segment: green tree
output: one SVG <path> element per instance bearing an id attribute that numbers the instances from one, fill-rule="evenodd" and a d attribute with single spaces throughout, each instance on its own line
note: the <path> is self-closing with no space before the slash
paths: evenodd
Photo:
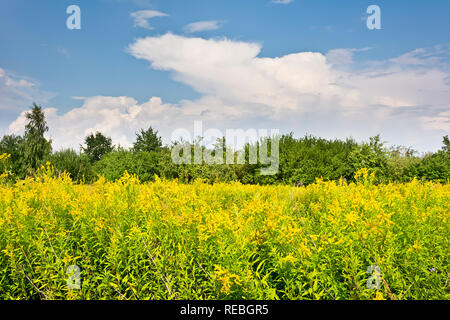
<path id="1" fill-rule="evenodd" d="M 384 142 L 381 141 L 379 134 L 375 136 L 370 138 L 370 142 L 366 143 L 364 142 L 360 144 L 350 153 L 349 158 L 350 163 L 354 169 L 354 173 L 359 169 L 365 168 L 374 169 L 377 173 L 377 177 L 379 181 L 388 179 L 387 175 L 388 167 L 388 160 L 387 151 L 384 147 Z"/>
<path id="2" fill-rule="evenodd" d="M 64 149 L 53 153 L 45 158 L 44 161 L 49 161 L 55 169 L 55 173 L 57 174 L 65 172 L 69 174 L 72 180 L 76 182 L 85 182 L 89 183 L 93 182 L 95 177 L 92 169 L 92 165 L 89 158 L 86 154 L 78 154 L 75 150 L 69 149 Z"/>
<path id="3" fill-rule="evenodd" d="M 449 150 L 450 144 L 448 136 L 443 137 L 443 144 L 442 150 L 440 150 L 435 153 L 428 154 L 423 157 L 419 162 L 414 163 L 405 170 L 405 174 L 411 178 L 416 177 L 420 179 L 434 181 L 444 183 L 448 183 L 450 180 L 450 154 Z"/>
<path id="4" fill-rule="evenodd" d="M 450 140 L 448 136 L 449 135 L 447 135 L 443 137 L 443 142 L 444 146 L 442 148 L 443 151 L 449 153 L 450 153 Z"/>
<path id="5" fill-rule="evenodd" d="M 293 133 L 287 135 L 283 135 L 280 140 L 280 160 L 279 181 L 284 183 L 298 185 L 305 185 L 313 183 L 316 178 L 322 177 L 326 180 L 336 180 L 342 177 L 346 179 L 351 179 L 353 175 L 353 169 L 348 160 L 350 153 L 357 148 L 357 143 L 350 138 L 345 141 L 337 140 L 328 140 L 309 135 L 299 138 L 294 138 Z M 260 180 L 259 175 L 255 175 L 255 181 Z"/>
<path id="6" fill-rule="evenodd" d="M 43 158 L 51 153 L 51 140 L 47 140 L 44 135 L 49 129 L 46 122 L 44 113 L 41 107 L 33 103 L 33 107 L 30 112 L 25 114 L 27 121 L 25 128 L 24 143 L 24 156 L 26 164 L 29 168 L 36 169 L 43 159 Z"/>
<path id="7" fill-rule="evenodd" d="M 107 180 L 114 181 L 122 177 L 126 170 L 130 174 L 134 174 L 138 176 L 141 182 L 153 181 L 155 175 L 160 175 L 160 171 L 159 166 L 161 154 L 156 152 L 132 152 L 121 149 L 119 150 L 109 153 L 103 157 L 100 161 L 96 162 L 94 166 L 94 172 L 98 175 L 104 176 Z"/>
<path id="8" fill-rule="evenodd" d="M 96 134 L 91 134 L 86 137 L 84 142 L 87 147 L 82 147 L 83 152 L 88 156 L 92 163 L 100 160 L 104 155 L 109 153 L 113 151 L 114 149 L 111 138 L 106 136 L 99 132 L 94 133 Z"/>
<path id="9" fill-rule="evenodd" d="M 26 171 L 26 165 L 24 161 L 24 141 L 23 137 L 14 135 L 5 135 L 0 142 L 0 154 L 6 153 L 11 155 L 11 159 L 12 172 L 15 178 L 24 178 Z"/>
<path id="10" fill-rule="evenodd" d="M 158 135 L 158 131 L 154 130 L 151 126 L 147 130 L 141 129 L 139 133 L 136 133 L 136 141 L 133 146 L 133 151 L 138 152 L 145 152 L 160 151 L 162 146 L 162 140 Z"/>

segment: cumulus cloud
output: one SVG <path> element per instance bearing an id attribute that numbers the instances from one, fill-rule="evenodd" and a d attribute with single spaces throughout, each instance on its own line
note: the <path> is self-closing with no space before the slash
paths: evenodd
<path id="1" fill-rule="evenodd" d="M 367 47 L 365 48 L 358 49 L 350 48 L 345 48 L 333 49 L 327 52 L 326 55 L 327 61 L 329 64 L 336 65 L 347 65 L 353 63 L 353 61 L 354 53 L 364 51 L 370 50 L 373 48 Z"/>
<path id="2" fill-rule="evenodd" d="M 97 96 L 95 97 L 84 98 L 82 106 L 73 109 L 63 114 L 59 114 L 57 109 L 53 108 L 48 108 L 44 109 L 47 121 L 50 128 L 49 136 L 52 138 L 54 148 L 57 149 L 64 147 L 73 147 L 77 148 L 83 141 L 84 137 L 89 134 L 99 131 L 112 137 L 115 143 L 125 146 L 129 146 L 133 138 L 134 133 L 138 128 L 150 125 L 160 126 L 161 122 L 168 121 L 170 110 L 174 111 L 172 105 L 163 105 L 160 98 L 153 98 L 140 106 L 135 99 L 127 97 L 111 97 Z M 10 133 L 22 134 L 26 121 L 24 111 L 9 127 Z"/>
<path id="3" fill-rule="evenodd" d="M 371 67 L 361 70 L 345 70 L 334 68 L 337 56 L 346 63 L 352 63 L 351 56 L 334 51 L 327 56 L 317 52 L 301 52 L 274 58 L 258 58 L 261 48 L 260 44 L 221 39 L 188 38 L 168 33 L 162 36 L 137 39 L 129 48 L 129 52 L 137 58 L 147 60 L 153 68 L 172 72 L 175 79 L 187 84 L 204 95 L 217 97 L 226 102 L 239 105 L 238 112 L 246 112 L 244 106 L 258 105 L 260 113 L 272 117 L 283 116 L 290 112 L 297 113 L 333 109 L 343 112 L 356 112 L 361 113 L 373 106 L 395 107 L 424 105 L 435 106 L 442 106 L 450 101 L 448 78 L 450 73 L 440 65 L 413 68 L 390 61 L 381 64 L 377 67 Z M 334 61 L 330 62 L 330 56 L 334 56 Z"/>
<path id="4" fill-rule="evenodd" d="M 135 27 L 139 27 L 151 30 L 155 29 L 149 24 L 148 19 L 150 19 L 156 17 L 164 17 L 169 16 L 166 14 L 158 11 L 152 10 L 142 10 L 134 12 L 133 12 L 129 15 L 133 18 Z"/>
<path id="5" fill-rule="evenodd" d="M 285 132 L 292 131 L 300 136 L 307 133 L 329 138 L 353 136 L 359 140 L 382 132 L 383 138 L 395 144 L 410 145 L 424 151 L 437 149 L 440 145 L 442 135 L 449 133 L 450 70 L 440 47 L 424 49 L 385 61 L 368 62 L 363 68 L 353 65 L 353 55 L 368 48 L 332 50 L 326 54 L 315 52 L 300 52 L 272 58 L 260 57 L 261 45 L 257 43 L 238 41 L 227 39 L 205 39 L 197 37 L 185 37 L 169 33 L 160 36 L 138 39 L 128 47 L 128 52 L 135 57 L 147 61 L 153 69 L 168 71 L 175 80 L 186 84 L 201 94 L 201 98 L 194 100 L 183 100 L 175 104 L 164 103 L 160 98 L 154 97 L 142 105 L 128 97 L 97 97 L 85 98 L 82 106 L 62 115 L 52 108 L 47 110 L 52 135 L 57 146 L 77 145 L 82 142 L 82 137 L 90 132 L 101 131 L 113 137 L 115 142 L 127 146 L 134 140 L 134 131 L 151 125 L 160 130 L 166 142 L 174 129 L 192 127 L 194 120 L 203 120 L 205 125 L 223 130 L 227 128 L 278 128 Z M 19 130 L 23 124 L 20 118 L 9 127 L 11 131 Z"/>
<path id="6" fill-rule="evenodd" d="M 187 33 L 192 33 L 206 31 L 212 30 L 216 30 L 222 27 L 223 23 L 223 22 L 215 20 L 212 20 L 208 21 L 203 21 L 195 22 L 187 25 L 182 29 Z"/>

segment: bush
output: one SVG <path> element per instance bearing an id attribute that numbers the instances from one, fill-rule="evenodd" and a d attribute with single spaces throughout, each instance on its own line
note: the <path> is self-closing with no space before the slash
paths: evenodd
<path id="1" fill-rule="evenodd" d="M 43 164 L 50 162 L 54 168 L 56 174 L 65 172 L 69 173 L 72 180 L 78 182 L 84 182 L 91 183 L 95 178 L 90 161 L 88 156 L 84 154 L 79 154 L 75 151 L 71 149 L 67 149 L 55 152 L 44 159 Z"/>
<path id="2" fill-rule="evenodd" d="M 27 167 L 24 158 L 24 140 L 21 136 L 9 135 L 5 135 L 0 142 L 0 154 L 9 154 L 10 158 L 11 172 L 14 178 L 21 179 L 25 177 L 27 171 Z"/>
<path id="3" fill-rule="evenodd" d="M 448 136 L 444 136 L 443 139 L 443 145 L 442 150 L 432 154 L 429 154 L 422 158 L 420 161 L 412 163 L 405 171 L 405 176 L 412 178 L 416 177 L 423 180 L 429 180 L 444 183 L 450 182 L 450 142 Z"/>
<path id="4" fill-rule="evenodd" d="M 378 135 L 374 137 L 371 137 L 369 143 L 362 143 L 356 146 L 354 150 L 350 153 L 348 161 L 351 167 L 353 168 L 353 172 L 357 172 L 359 169 L 366 168 L 372 169 L 376 173 L 377 181 L 385 181 L 389 178 L 387 174 L 388 170 L 388 162 L 387 151 L 383 147 L 383 142 L 380 141 L 380 136 Z"/>
<path id="5" fill-rule="evenodd" d="M 313 183 L 316 178 L 322 177 L 326 180 L 336 180 L 342 177 L 348 179 L 352 179 L 354 173 L 354 169 L 349 161 L 350 154 L 357 146 L 356 142 L 351 139 L 345 141 L 337 140 L 329 140 L 308 136 L 302 138 L 296 139 L 291 134 L 282 136 L 280 142 L 280 167 L 279 178 L 280 182 L 285 183 L 301 185 L 305 185 Z"/>
<path id="6" fill-rule="evenodd" d="M 419 179 L 432 181 L 445 183 L 450 180 L 450 154 L 443 151 L 439 151 L 438 153 L 426 155 L 424 158 L 417 162 L 412 163 L 405 171 L 405 175 L 411 178 L 417 177 Z"/>
<path id="7" fill-rule="evenodd" d="M 387 163 L 386 176 L 389 181 L 394 182 L 407 182 L 411 181 L 415 177 L 408 175 L 408 169 L 418 163 L 421 159 L 413 154 L 417 153 L 409 148 L 399 147 L 395 147 L 390 150 L 388 154 Z"/>
<path id="8" fill-rule="evenodd" d="M 94 172 L 98 175 L 100 175 L 111 181 L 115 181 L 121 178 L 125 172 L 138 176 L 141 182 L 153 181 L 155 175 L 160 175 L 159 163 L 161 156 L 158 152 L 138 152 L 134 153 L 126 150 L 119 150 L 110 153 L 103 156 L 101 160 L 95 163 L 94 168 Z"/>

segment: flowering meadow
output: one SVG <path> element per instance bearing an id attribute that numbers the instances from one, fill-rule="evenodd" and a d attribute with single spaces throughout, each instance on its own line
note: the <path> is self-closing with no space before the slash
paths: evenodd
<path id="1" fill-rule="evenodd" d="M 189 184 L 157 179 L 144 185 L 134 176 L 126 174 L 114 183 L 101 178 L 91 185 L 74 184 L 66 174 L 56 175 L 49 164 L 38 176 L 10 184 L 0 179 L 0 299 L 407 299 L 449 299 L 450 185 L 415 180 L 409 183 L 374 185 L 368 170 L 357 172 L 356 183 L 348 183 L 342 180 L 325 182 L 319 179 L 307 187 L 246 185 L 235 183 L 207 184 L 199 181 Z M 73 275 L 69 270 L 79 270 L 79 286 L 75 288 L 67 284 Z"/>

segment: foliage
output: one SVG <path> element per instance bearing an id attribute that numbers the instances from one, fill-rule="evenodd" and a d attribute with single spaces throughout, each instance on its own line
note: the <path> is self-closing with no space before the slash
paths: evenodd
<path id="1" fill-rule="evenodd" d="M 442 148 L 442 150 L 443 152 L 450 153 L 450 140 L 448 136 L 449 135 L 447 135 L 443 137 L 443 144 L 444 144 Z"/>
<path id="2" fill-rule="evenodd" d="M 442 149 L 435 153 L 428 154 L 419 161 L 414 162 L 409 166 L 405 169 L 404 175 L 410 178 L 415 177 L 425 180 L 446 183 L 450 182 L 450 142 L 448 136 L 444 136 L 443 139 L 443 145 Z"/>
<path id="3" fill-rule="evenodd" d="M 11 155 L 6 153 L 2 153 L 4 154 L 0 154 L 0 182 L 4 182 L 3 181 L 8 179 L 11 174 L 11 166 L 10 161 Z"/>
<path id="4" fill-rule="evenodd" d="M 154 131 L 152 127 L 149 127 L 147 130 L 141 129 L 139 133 L 136 134 L 136 141 L 133 146 L 133 151 L 138 152 L 150 152 L 157 151 L 161 150 L 162 146 L 162 140 L 158 135 L 158 131 Z"/>
<path id="5" fill-rule="evenodd" d="M 352 139 L 340 140 L 330 140 L 309 136 L 296 138 L 291 134 L 281 136 L 279 142 L 279 171 L 274 175 L 261 175 L 264 166 L 260 158 L 255 164 L 249 161 L 251 147 L 258 150 L 263 142 L 271 143 L 271 139 L 263 139 L 255 143 L 246 145 L 240 150 L 234 150 L 245 154 L 245 164 L 208 164 L 204 159 L 196 164 L 175 164 L 171 158 L 171 149 L 178 144 L 163 147 L 157 131 L 150 127 L 146 130 L 142 129 L 136 135 L 136 140 L 132 148 L 128 151 L 113 146 L 112 139 L 99 132 L 87 136 L 80 155 L 74 151 L 64 150 L 51 154 L 51 141 L 47 141 L 44 136 L 48 129 L 42 108 L 34 104 L 32 110 L 26 114 L 28 122 L 25 128 L 25 137 L 5 135 L 0 142 L 0 154 L 6 153 L 11 155 L 9 181 L 19 180 L 34 174 L 38 167 L 48 161 L 53 163 L 58 174 L 65 171 L 76 181 L 90 183 L 94 181 L 99 174 L 112 181 L 119 179 L 126 171 L 136 175 L 143 181 L 151 181 L 154 175 L 187 183 L 200 179 L 209 183 L 238 181 L 245 184 L 273 185 L 282 184 L 299 186 L 312 184 L 317 179 L 354 181 L 354 174 L 361 168 L 371 168 L 376 174 L 375 182 L 379 183 L 412 181 L 416 177 L 420 179 L 445 183 L 450 180 L 450 142 L 448 135 L 444 137 L 442 150 L 420 157 L 412 149 L 401 147 L 386 149 L 379 135 L 370 138 L 369 142 L 358 143 Z M 228 159 L 226 139 L 222 138 L 217 140 L 211 149 L 201 144 L 201 139 L 190 145 L 191 156 L 197 148 L 202 152 L 214 153 L 219 148 L 225 148 L 224 159 Z"/>
<path id="6" fill-rule="evenodd" d="M 410 174 L 410 169 L 421 161 L 421 159 L 415 156 L 414 157 L 415 151 L 409 148 L 399 147 L 393 147 L 387 154 L 387 166 L 385 170 L 384 176 L 390 181 L 403 182 L 407 182 L 412 180 L 415 176 Z"/>
<path id="7" fill-rule="evenodd" d="M 21 136 L 11 135 L 5 135 L 0 141 L 0 155 L 5 153 L 10 155 L 10 159 L 11 173 L 13 177 L 20 178 L 24 178 L 27 170 L 25 161 L 24 156 L 24 140 Z"/>
<path id="8" fill-rule="evenodd" d="M 417 177 L 421 179 L 426 180 L 440 182 L 445 183 L 450 181 L 450 153 L 442 151 L 438 151 L 437 153 L 426 155 L 420 162 L 414 163 L 406 169 L 406 175 L 410 177 Z"/>
<path id="9" fill-rule="evenodd" d="M 148 184 L 141 184 L 136 177 L 126 174 L 115 183 L 100 179 L 92 185 L 75 185 L 66 174 L 57 176 L 48 165 L 34 178 L 28 178 L 12 186 L 0 185 L 0 299 L 449 299 L 449 269 L 448 252 L 450 185 L 416 181 L 403 184 L 373 184 L 375 176 L 371 170 L 363 169 L 356 172 L 356 183 L 318 181 L 305 187 L 243 185 L 239 183 L 205 184 L 199 181 L 187 184 L 158 179 Z M 81 290 L 70 290 L 67 285 L 68 269 L 73 264 L 81 269 Z M 366 284 L 370 275 L 366 271 L 373 264 L 381 269 L 379 289 L 369 289 Z"/>
<path id="10" fill-rule="evenodd" d="M 137 175 L 142 182 L 152 181 L 155 175 L 159 175 L 159 161 L 160 155 L 155 152 L 132 152 L 124 150 L 120 150 L 109 153 L 94 165 L 94 171 L 97 175 L 101 175 L 110 181 L 115 181 L 121 178 L 125 172 L 132 174 Z"/>
<path id="11" fill-rule="evenodd" d="M 92 165 L 89 158 L 86 154 L 79 154 L 75 151 L 71 149 L 63 149 L 63 150 L 55 152 L 48 156 L 44 159 L 43 163 L 50 162 L 54 167 L 56 173 L 61 174 L 65 172 L 68 173 L 72 180 L 81 183 L 85 182 L 88 183 L 92 183 L 96 177 L 93 171 Z"/>
<path id="12" fill-rule="evenodd" d="M 371 137 L 369 143 L 363 143 L 356 146 L 354 150 L 350 153 L 348 161 L 353 168 L 353 172 L 363 168 L 370 168 L 376 171 L 378 176 L 379 180 L 385 180 L 387 179 L 386 175 L 388 166 L 388 162 L 384 148 L 379 135 Z"/>
<path id="13" fill-rule="evenodd" d="M 202 165 L 181 165 L 177 166 L 177 178 L 182 182 L 187 183 L 195 181 L 196 179 L 200 179 L 204 181 L 209 183 L 226 182 L 237 181 L 236 175 L 233 169 L 233 166 L 225 164 L 212 164 L 208 165 L 204 164 Z"/>
<path id="14" fill-rule="evenodd" d="M 292 134 L 281 137 L 280 142 L 280 168 L 279 179 L 285 183 L 300 185 L 310 184 L 314 182 L 316 178 L 322 177 L 326 180 L 335 180 L 343 177 L 346 179 L 352 179 L 353 171 L 352 164 L 348 162 L 349 155 L 357 148 L 357 143 L 350 139 L 345 141 L 337 140 L 329 140 L 308 136 L 303 138 L 295 139 Z"/>
<path id="15" fill-rule="evenodd" d="M 113 151 L 114 147 L 112 143 L 112 139 L 103 135 L 102 133 L 98 132 L 94 134 L 90 134 L 86 137 L 84 142 L 87 147 L 82 147 L 82 149 L 86 155 L 90 158 L 91 162 L 99 161 L 105 155 Z"/>
<path id="16" fill-rule="evenodd" d="M 33 103 L 33 108 L 25 114 L 27 121 L 25 128 L 24 141 L 24 157 L 26 163 L 30 169 L 36 169 L 45 156 L 51 153 L 51 141 L 47 140 L 44 135 L 49 129 L 46 122 L 44 113 L 41 107 Z"/>

